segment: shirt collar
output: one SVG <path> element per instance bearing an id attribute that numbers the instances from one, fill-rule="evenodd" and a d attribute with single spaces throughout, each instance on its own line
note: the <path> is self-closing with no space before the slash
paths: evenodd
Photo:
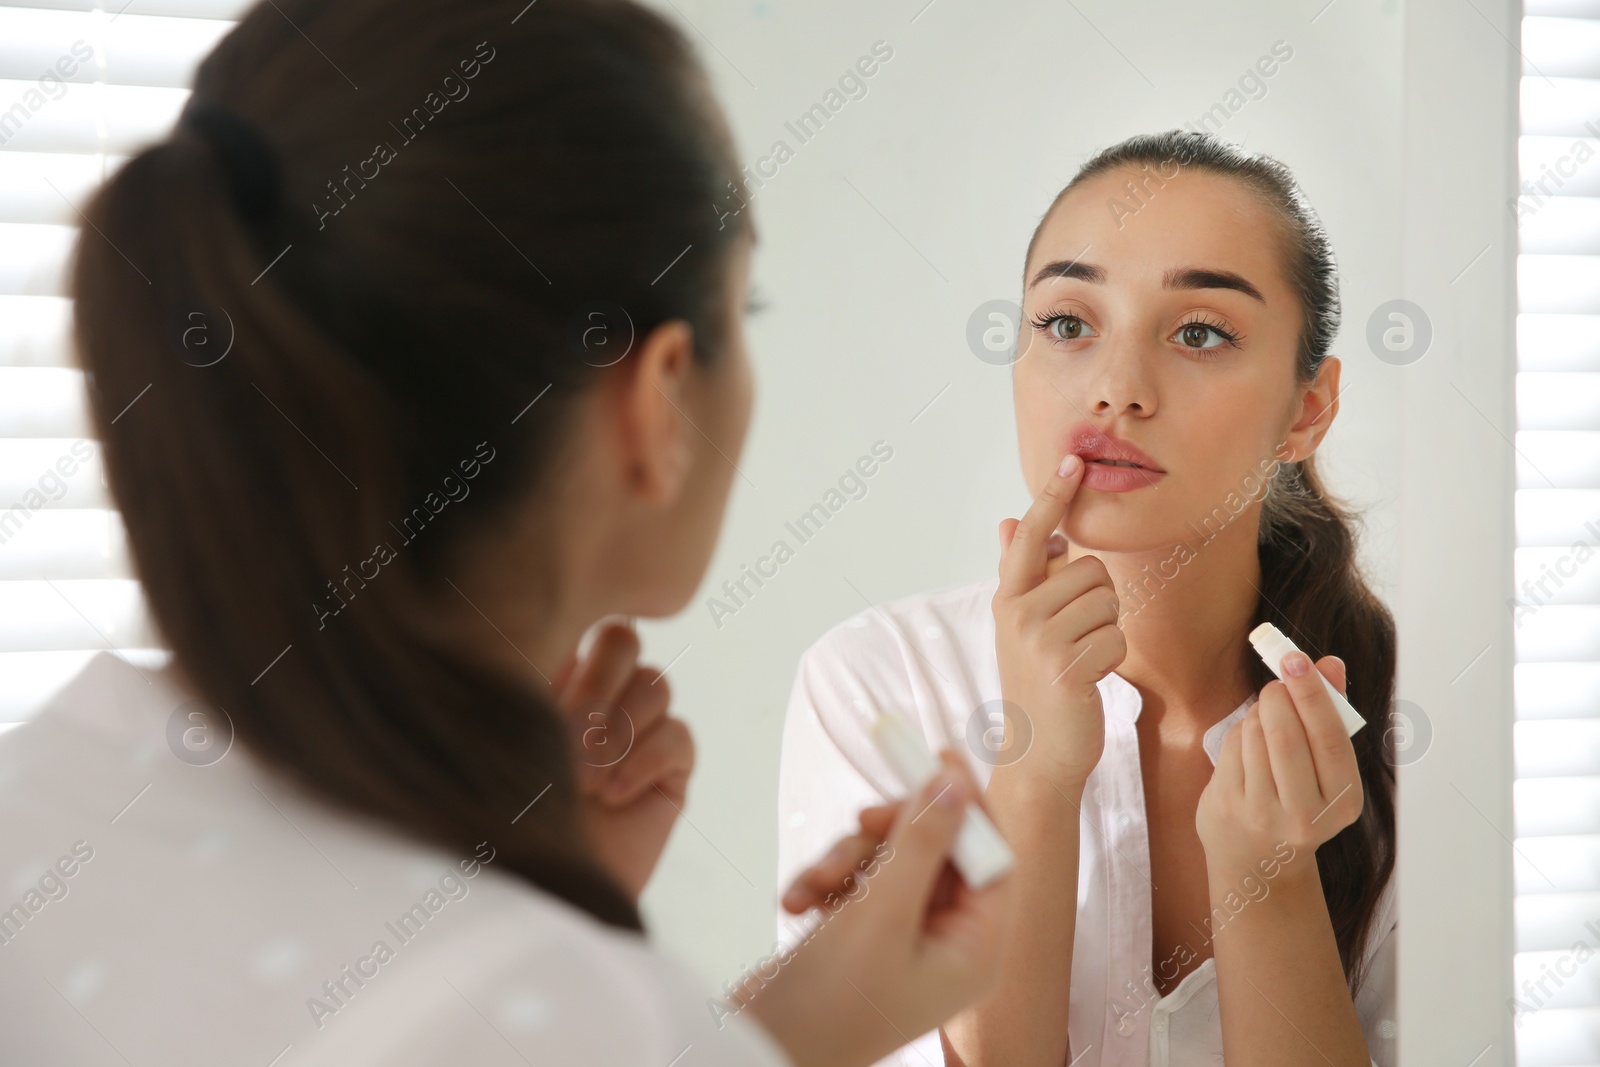
<path id="1" fill-rule="evenodd" d="M 1134 685 L 1114 671 L 1108 673 L 1101 683 L 1102 700 L 1107 713 L 1129 723 L 1137 722 L 1142 709 L 1142 696 Z M 1214 765 L 1219 757 L 1222 746 L 1228 733 L 1247 713 L 1258 697 L 1253 693 L 1239 707 L 1208 729 L 1202 739 L 1203 747 Z"/>

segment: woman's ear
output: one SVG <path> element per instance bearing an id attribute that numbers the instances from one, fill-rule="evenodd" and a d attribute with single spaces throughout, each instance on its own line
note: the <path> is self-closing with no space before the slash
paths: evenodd
<path id="1" fill-rule="evenodd" d="M 1286 462 L 1304 460 L 1314 453 L 1336 417 L 1339 406 L 1341 363 L 1338 358 L 1330 355 L 1324 358 L 1319 366 L 1316 379 L 1308 386 L 1298 386 L 1298 408 L 1296 417 L 1287 434 L 1284 445 L 1279 448 L 1277 459 Z"/>
<path id="2" fill-rule="evenodd" d="M 638 343 L 631 357 L 620 363 L 615 409 L 618 444 L 624 467 L 624 482 L 630 491 L 649 506 L 669 505 L 681 491 L 691 467 L 695 449 L 691 436 L 697 432 L 686 410 L 687 380 L 694 364 L 693 328 L 684 320 L 672 320 L 658 325 Z"/>

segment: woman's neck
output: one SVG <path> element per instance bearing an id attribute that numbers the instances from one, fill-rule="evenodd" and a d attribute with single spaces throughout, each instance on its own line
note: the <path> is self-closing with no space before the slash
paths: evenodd
<path id="1" fill-rule="evenodd" d="M 563 545 L 512 526 L 496 535 L 483 535 L 471 544 L 461 545 L 444 569 L 450 584 L 438 588 L 439 599 L 426 622 L 446 645 L 455 647 L 468 658 L 523 680 L 548 700 L 559 698 L 563 671 L 588 628 L 605 613 L 595 603 L 589 558 L 593 546 Z M 564 567 L 547 567 L 541 560 L 565 559 Z"/>
<path id="2" fill-rule="evenodd" d="M 1161 707 L 1164 716 L 1189 719 L 1200 732 L 1233 711 L 1254 688 L 1246 667 L 1250 655 L 1247 636 L 1256 612 L 1261 578 L 1255 522 L 1235 522 L 1204 544 L 1137 554 L 1095 552 L 1108 569 L 1123 603 L 1121 624 L 1127 643 L 1127 656 L 1116 672 Z"/>

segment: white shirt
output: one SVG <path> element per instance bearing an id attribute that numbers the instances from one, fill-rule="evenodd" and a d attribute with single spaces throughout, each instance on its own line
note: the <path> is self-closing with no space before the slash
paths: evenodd
<path id="1" fill-rule="evenodd" d="M 140 669 L 102 652 L 32 720 L 0 737 L 0 1044 L 5 1063 L 119 1067 L 235 1064 L 256 1067 L 582 1064 L 624 1067 L 779 1067 L 790 1062 L 764 1030 L 746 1016 L 713 1017 L 707 992 L 637 935 L 608 927 L 496 866 L 493 839 L 468 856 L 454 856 L 303 797 L 235 745 L 211 765 L 193 765 L 174 754 L 204 744 L 204 736 L 185 737 L 189 697 L 164 670 Z"/>
<path id="2" fill-rule="evenodd" d="M 890 602 L 859 613 L 825 633 L 801 658 L 785 722 L 780 778 L 779 890 L 843 836 L 856 832 L 858 810 L 902 794 L 866 734 L 871 712 L 897 713 L 922 732 L 933 751 L 949 747 L 965 758 L 982 784 L 991 774 L 994 744 L 983 735 L 998 724 L 1000 688 L 991 602 L 998 578 Z M 1106 729 L 1104 754 L 1087 782 L 1081 805 L 1079 890 L 1068 1024 L 1077 1067 L 1213 1067 L 1224 1062 L 1214 960 L 1208 958 L 1164 997 L 1157 992 L 1152 971 L 1152 893 L 1147 825 L 1136 723 L 1142 705 L 1139 691 L 1114 672 L 1100 682 Z M 1366 951 L 1370 974 L 1355 1000 L 1374 1065 L 1392 1067 L 1396 1060 L 1394 881 L 1390 879 Z M 943 1061 L 937 1030 L 921 1036 L 881 1063 L 911 1067 L 938 1067 Z M 1214 763 L 1226 733 L 1247 711 L 1254 697 L 1206 732 L 1204 745 Z M 804 924 L 780 911 L 779 934 L 788 944 L 797 939 Z"/>

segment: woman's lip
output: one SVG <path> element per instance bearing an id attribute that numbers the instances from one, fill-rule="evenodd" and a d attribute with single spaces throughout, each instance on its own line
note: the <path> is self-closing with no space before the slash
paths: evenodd
<path id="1" fill-rule="evenodd" d="M 1068 437 L 1068 450 L 1077 454 L 1086 462 L 1101 460 L 1120 460 L 1135 464 L 1155 474 L 1165 473 L 1154 460 L 1135 445 L 1093 425 L 1082 424 L 1073 428 Z"/>
<path id="2" fill-rule="evenodd" d="M 1155 485 L 1166 473 L 1143 467 L 1121 465 L 1090 459 L 1086 461 L 1081 487 L 1108 492 L 1127 492 Z"/>
<path id="3" fill-rule="evenodd" d="M 1076 454 L 1087 464 L 1094 463 L 1110 466 L 1125 464 L 1132 464 L 1138 469 L 1142 469 L 1157 475 L 1167 473 L 1147 457 L 1128 446 L 1119 446 L 1109 447 L 1094 447 L 1075 450 Z"/>

